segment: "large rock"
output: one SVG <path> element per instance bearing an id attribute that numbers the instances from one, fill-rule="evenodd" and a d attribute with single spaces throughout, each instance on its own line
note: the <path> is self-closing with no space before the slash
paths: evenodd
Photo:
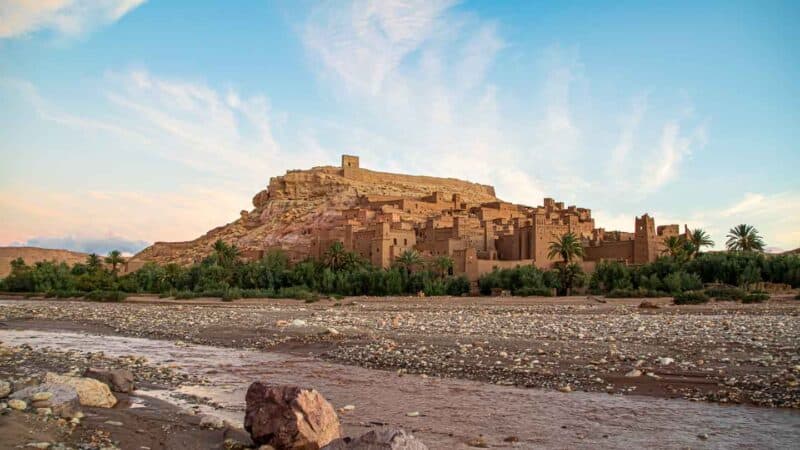
<path id="1" fill-rule="evenodd" d="M 427 450 L 427 446 L 412 435 L 400 429 L 382 428 L 383 429 L 373 430 L 353 440 L 342 439 L 338 439 L 323 448 L 323 450 Z"/>
<path id="2" fill-rule="evenodd" d="M 0 399 L 7 397 L 10 394 L 12 390 L 11 385 L 9 382 L 0 380 Z"/>
<path id="3" fill-rule="evenodd" d="M 341 427 L 333 406 L 316 390 L 292 386 L 276 386 L 261 382 L 256 382 L 250 385 L 246 395 L 245 429 L 250 433 L 252 439 L 256 445 L 270 445 L 279 450 L 289 449 L 296 450 L 318 450 L 341 436 Z"/>
<path id="4" fill-rule="evenodd" d="M 121 369 L 106 370 L 94 368 L 87 368 L 84 373 L 84 377 L 95 379 L 108 385 L 113 392 L 128 393 L 132 392 L 135 388 L 133 373 L 129 370 Z"/>
<path id="5" fill-rule="evenodd" d="M 109 408 L 113 407 L 118 401 L 111 392 L 109 386 L 97 380 L 89 378 L 58 375 L 54 373 L 48 372 L 45 377 L 45 383 L 62 384 L 74 387 L 77 392 L 80 404 L 86 406 Z"/>
<path id="6" fill-rule="evenodd" d="M 36 394 L 49 393 L 52 395 L 45 401 L 48 403 L 47 407 L 51 408 L 53 413 L 62 417 L 68 418 L 77 417 L 80 410 L 80 403 L 77 390 L 73 386 L 64 384 L 45 383 L 40 385 L 28 387 L 15 392 L 10 397 L 14 399 L 36 402 L 42 396 Z"/>

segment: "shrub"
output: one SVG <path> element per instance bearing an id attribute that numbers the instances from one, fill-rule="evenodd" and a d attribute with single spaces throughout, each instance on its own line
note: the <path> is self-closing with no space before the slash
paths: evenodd
<path id="1" fill-rule="evenodd" d="M 753 303 L 761 303 L 767 301 L 770 297 L 768 293 L 758 291 L 756 292 L 749 293 L 742 298 L 742 303 L 748 304 Z"/>
<path id="2" fill-rule="evenodd" d="M 272 298 L 288 298 L 292 299 L 303 300 L 307 302 L 314 302 L 319 300 L 319 296 L 315 293 L 310 291 L 304 286 L 293 286 L 279 289 Z"/>
<path id="3" fill-rule="evenodd" d="M 198 298 L 198 294 L 192 291 L 186 290 L 182 290 L 177 292 L 172 296 L 177 300 Z"/>
<path id="4" fill-rule="evenodd" d="M 242 293 L 240 289 L 238 288 L 230 288 L 232 289 L 228 289 L 221 297 L 221 300 L 227 302 L 233 301 L 233 300 L 242 298 Z"/>
<path id="5" fill-rule="evenodd" d="M 552 296 L 552 289 L 544 288 L 529 287 L 526 287 L 515 290 L 512 294 L 516 296 L 525 296 L 523 297 L 532 296 L 545 296 L 547 297 Z"/>
<path id="6" fill-rule="evenodd" d="M 669 295 L 667 293 L 662 291 L 641 287 L 637 289 L 617 289 L 613 290 L 606 295 L 606 297 L 611 298 L 638 298 L 645 297 L 647 298 L 664 297 Z"/>
<path id="7" fill-rule="evenodd" d="M 91 301 L 110 302 L 118 302 L 124 300 L 127 296 L 127 294 L 120 291 L 107 291 L 95 290 L 85 294 L 84 298 Z"/>
<path id="8" fill-rule="evenodd" d="M 708 296 L 713 298 L 716 300 L 731 301 L 735 301 L 742 300 L 746 295 L 745 291 L 739 288 L 730 286 L 718 286 L 714 287 L 706 288 L 705 292 Z"/>
<path id="9" fill-rule="evenodd" d="M 694 304 L 698 304 L 707 303 L 709 300 L 708 296 L 702 291 L 686 291 L 679 294 L 675 295 L 674 300 L 674 304 L 679 305 Z"/>
<path id="10" fill-rule="evenodd" d="M 460 296 L 464 294 L 469 294 L 470 290 L 470 284 L 467 278 L 463 276 L 459 277 L 455 277 L 451 278 L 447 281 L 446 289 L 446 293 L 451 296 Z"/>

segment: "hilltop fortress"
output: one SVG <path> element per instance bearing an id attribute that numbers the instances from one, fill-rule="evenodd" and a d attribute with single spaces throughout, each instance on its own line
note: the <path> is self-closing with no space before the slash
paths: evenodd
<path id="1" fill-rule="evenodd" d="M 135 271 L 146 262 L 189 264 L 200 260 L 211 253 L 213 243 L 218 239 L 237 246 L 245 259 L 259 259 L 272 249 L 283 249 L 294 262 L 307 258 L 322 258 L 332 243 L 339 241 L 348 250 L 356 253 L 376 266 L 387 268 L 404 250 L 415 249 L 428 259 L 444 255 L 453 258 L 455 275 L 464 274 L 472 281 L 492 269 L 531 264 L 541 268 L 549 268 L 557 261 L 547 257 L 550 242 L 570 231 L 582 239 L 585 255 L 581 264 L 589 272 L 601 260 L 618 260 L 632 265 L 654 261 L 661 252 L 665 238 L 680 235 L 679 225 L 655 226 L 655 220 L 647 214 L 635 218 L 633 232 L 609 231 L 597 227 L 589 209 L 569 206 L 546 197 L 541 206 L 533 207 L 508 203 L 496 198 L 493 187 L 454 179 L 381 173 L 361 168 L 358 156 L 343 155 L 340 167 L 316 167 L 309 170 L 295 170 L 271 179 L 267 188 L 253 198 L 254 210 L 241 212 L 241 217 L 233 223 L 216 228 L 194 241 L 171 243 L 159 242 L 137 254 L 128 263 L 127 271 Z"/>

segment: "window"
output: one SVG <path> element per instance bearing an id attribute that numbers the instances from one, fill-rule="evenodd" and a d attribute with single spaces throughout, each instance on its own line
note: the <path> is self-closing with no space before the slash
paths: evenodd
<path id="1" fill-rule="evenodd" d="M 397 238 L 394 238 L 393 243 L 395 245 L 397 245 L 398 241 L 397 242 Z"/>
<path id="2" fill-rule="evenodd" d="M 408 244 L 407 239 L 404 239 L 404 246 L 407 246 Z"/>

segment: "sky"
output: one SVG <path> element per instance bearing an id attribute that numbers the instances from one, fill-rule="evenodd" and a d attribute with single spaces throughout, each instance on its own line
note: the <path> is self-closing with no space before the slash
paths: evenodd
<path id="1" fill-rule="evenodd" d="M 115 247 L 132 254 L 151 242 L 190 240 L 252 208 L 251 197 L 286 170 L 338 164 L 341 153 L 360 155 L 362 167 L 385 171 L 453 177 L 494 185 L 500 199 L 535 206 L 546 197 L 592 209 L 598 227 L 632 231 L 635 216 L 650 212 L 659 224 L 675 223 L 706 229 L 721 248 L 728 229 L 742 222 L 756 226 L 772 249 L 800 248 L 800 24 L 800 1 L 643 2 L 390 0 L 313 2 L 291 1 L 5 0 L 0 3 L 0 245 L 36 245 L 105 253 Z"/>

